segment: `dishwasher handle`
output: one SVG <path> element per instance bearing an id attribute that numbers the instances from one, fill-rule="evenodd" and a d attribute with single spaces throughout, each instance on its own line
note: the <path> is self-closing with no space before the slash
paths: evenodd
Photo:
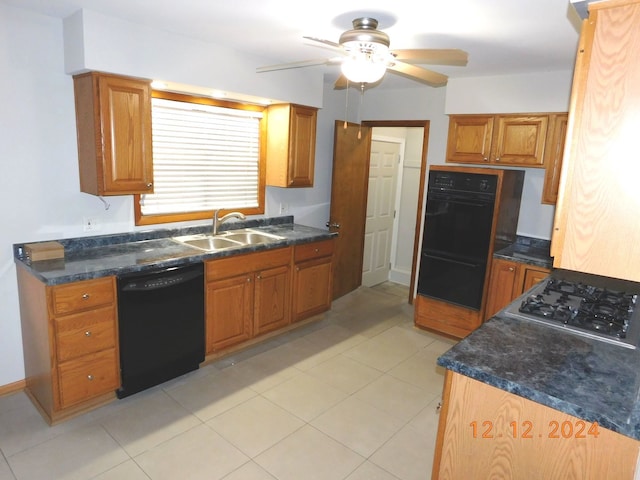
<path id="1" fill-rule="evenodd" d="M 181 284 L 186 283 L 199 277 L 203 278 L 204 276 L 202 269 L 194 270 L 193 269 L 184 271 L 178 269 L 171 273 L 165 271 L 160 275 L 155 276 L 151 278 L 147 276 L 137 279 L 133 278 L 121 284 L 119 288 L 120 291 L 149 291 L 173 287 Z"/>

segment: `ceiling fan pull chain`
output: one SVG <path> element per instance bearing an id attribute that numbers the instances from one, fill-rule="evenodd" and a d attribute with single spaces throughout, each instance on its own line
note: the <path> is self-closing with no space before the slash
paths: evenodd
<path id="1" fill-rule="evenodd" d="M 364 82 L 360 84 L 361 88 L 361 91 L 359 108 L 358 115 L 359 129 L 357 137 L 359 141 L 361 138 L 362 117 L 362 111 L 364 92 L 365 84 Z"/>
<path id="2" fill-rule="evenodd" d="M 349 81 L 347 78 L 346 83 L 346 93 L 345 110 L 345 114 L 344 127 L 345 131 L 347 129 L 348 109 L 348 103 L 349 85 Z"/>

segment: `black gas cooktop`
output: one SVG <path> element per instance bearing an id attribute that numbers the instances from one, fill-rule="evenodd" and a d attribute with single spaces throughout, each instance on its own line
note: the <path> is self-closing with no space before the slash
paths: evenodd
<path id="1" fill-rule="evenodd" d="M 534 287 L 505 310 L 508 315 L 529 319 L 578 334 L 630 348 L 636 348 L 640 334 L 640 324 L 635 318 L 637 314 L 636 310 L 637 292 L 626 290 L 620 290 L 621 286 L 634 288 L 633 284 L 621 284 L 613 279 L 610 283 L 602 277 L 595 277 L 598 281 L 593 285 L 590 281 L 592 276 L 578 277 L 574 274 L 573 279 L 559 278 L 552 275 Z"/>

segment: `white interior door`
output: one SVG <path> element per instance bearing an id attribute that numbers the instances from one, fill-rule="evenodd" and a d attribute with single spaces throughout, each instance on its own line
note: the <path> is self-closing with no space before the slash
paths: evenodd
<path id="1" fill-rule="evenodd" d="M 390 263 L 390 255 L 392 242 L 395 211 L 397 176 L 401 145 L 397 141 L 387 141 L 379 139 L 374 139 L 371 144 L 369 180 L 365 231 L 362 285 L 369 287 L 387 281 L 389 277 Z"/>

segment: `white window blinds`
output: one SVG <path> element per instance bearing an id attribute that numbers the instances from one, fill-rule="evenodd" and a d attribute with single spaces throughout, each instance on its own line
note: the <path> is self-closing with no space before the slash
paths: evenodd
<path id="1" fill-rule="evenodd" d="M 156 98 L 152 98 L 152 118 L 154 193 L 141 195 L 140 204 L 142 215 L 150 215 L 205 211 L 221 208 L 238 209 L 258 206 L 259 172 L 260 120 L 263 115 L 259 112 Z"/>

